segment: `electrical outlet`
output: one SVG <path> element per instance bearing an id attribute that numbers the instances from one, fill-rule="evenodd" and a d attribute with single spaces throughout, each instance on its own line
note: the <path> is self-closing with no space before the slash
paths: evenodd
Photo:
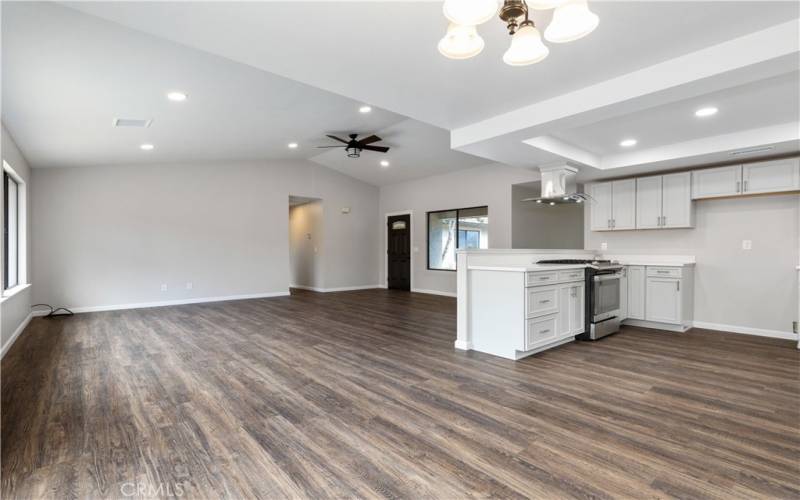
<path id="1" fill-rule="evenodd" d="M 798 332 L 798 321 L 793 321 L 792 325 L 793 331 L 793 333 L 797 334 Z"/>
<path id="2" fill-rule="evenodd" d="M 192 290 L 193 288 L 193 283 L 191 282 L 187 282 L 186 285 L 186 290 Z"/>
<path id="3" fill-rule="evenodd" d="M 745 250 L 752 250 L 752 240 L 742 240 L 742 249 Z"/>
<path id="4" fill-rule="evenodd" d="M 164 292 L 162 291 L 167 291 L 168 289 L 168 288 L 167 284 L 161 284 L 161 291 Z"/>
<path id="5" fill-rule="evenodd" d="M 606 250 L 608 249 L 608 245 L 607 242 L 602 242 L 601 245 L 601 250 Z"/>

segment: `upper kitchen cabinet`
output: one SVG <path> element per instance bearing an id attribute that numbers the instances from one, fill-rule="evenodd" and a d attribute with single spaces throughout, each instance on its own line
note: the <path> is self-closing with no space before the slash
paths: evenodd
<path id="1" fill-rule="evenodd" d="M 785 159 L 698 170 L 692 172 L 692 199 L 714 198 L 743 195 L 788 192 L 800 190 L 800 159 L 796 158 Z"/>
<path id="2" fill-rule="evenodd" d="M 721 197 L 736 195 L 740 193 L 741 187 L 741 165 L 736 165 L 709 169 L 697 170 L 692 173 L 692 198 L 697 199 Z"/>
<path id="3" fill-rule="evenodd" d="M 686 172 L 661 176 L 644 177 L 636 179 L 636 229 L 687 228 L 693 226 L 694 218 L 693 206 L 691 196 L 691 174 Z"/>
<path id="4" fill-rule="evenodd" d="M 636 229 L 636 188 L 635 179 L 624 180 L 592 184 L 590 188 L 591 204 L 590 210 L 591 230 L 596 231 L 603 231 Z"/>
<path id="5" fill-rule="evenodd" d="M 779 192 L 800 190 L 800 158 L 783 159 L 742 165 L 742 194 L 748 194 L 774 193 Z"/>

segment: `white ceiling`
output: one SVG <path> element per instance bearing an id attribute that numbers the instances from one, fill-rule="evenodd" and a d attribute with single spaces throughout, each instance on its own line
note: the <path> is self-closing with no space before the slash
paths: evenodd
<path id="1" fill-rule="evenodd" d="M 529 67 L 508 67 L 501 59 L 510 41 L 500 20 L 493 20 L 478 28 L 487 42 L 484 52 L 471 60 L 454 61 L 443 58 L 435 48 L 448 23 L 441 13 L 441 2 L 372 2 L 356 1 L 316 2 L 76 2 L 70 6 L 145 31 L 356 99 L 363 99 L 389 110 L 451 130 L 538 101 L 584 87 L 689 52 L 798 17 L 800 6 L 796 2 L 684 2 L 591 2 L 591 8 L 601 17 L 600 25 L 589 37 L 567 44 L 550 44 L 551 54 L 544 62 Z M 549 22 L 550 12 L 537 12 L 534 18 L 542 28 Z"/>
<path id="2" fill-rule="evenodd" d="M 793 72 L 787 74 L 652 108 L 608 120 L 603 120 L 581 127 L 551 132 L 552 136 L 593 153 L 602 156 L 661 146 L 693 140 L 699 138 L 731 133 L 783 123 L 800 122 L 800 73 Z M 718 107 L 718 114 L 709 117 L 698 118 L 693 115 L 697 109 L 710 106 Z M 619 146 L 620 141 L 631 137 L 638 141 L 634 149 Z"/>
<path id="3" fill-rule="evenodd" d="M 362 180 L 378 185 L 487 162 L 450 149 L 448 132 L 424 124 L 410 124 L 408 118 L 374 107 L 370 114 L 360 114 L 357 109 L 364 103 L 277 76 L 271 73 L 146 34 L 51 3 L 3 3 L 2 48 L 3 120 L 33 167 L 51 167 L 248 159 L 314 158 L 322 152 L 313 146 L 332 143 L 324 134 L 375 133 L 399 124 L 399 132 L 391 135 L 399 155 L 391 170 L 344 164 L 344 151 L 330 152 L 321 161 Z M 114 117 L 154 119 L 150 128 L 113 128 Z M 182 90 L 190 95 L 184 103 L 169 102 L 164 95 L 171 90 Z M 146 153 L 138 148 L 141 143 L 154 143 L 155 149 Z M 294 151 L 287 148 L 288 142 L 298 142 L 301 146 Z"/>
<path id="4" fill-rule="evenodd" d="M 53 166 L 232 159 L 306 158 L 378 186 L 493 162 L 529 167 L 564 160 L 580 166 L 580 180 L 724 161 L 736 147 L 771 143 L 778 153 L 800 152 L 798 77 L 800 64 L 800 2 L 724 1 L 696 2 L 590 2 L 601 19 L 599 29 L 581 41 L 551 46 L 550 57 L 538 65 L 512 69 L 501 62 L 509 40 L 499 20 L 480 27 L 487 44 L 484 53 L 468 61 L 450 61 L 437 53 L 436 44 L 446 28 L 440 1 L 360 1 L 322 2 L 69 2 L 64 5 L 3 2 L 3 119 L 33 166 Z M 391 148 L 389 169 L 379 167 L 380 155 L 367 152 L 358 160 L 347 159 L 341 150 L 319 150 L 312 147 L 328 143 L 323 134 L 352 132 L 379 134 Z M 114 130 L 110 119 L 122 115 L 155 119 L 152 128 L 143 130 Z M 712 104 L 719 106 L 719 115 L 699 122 L 692 114 L 696 107 Z M 167 102 L 163 93 L 176 87 L 191 94 L 183 105 Z M 619 150 L 619 140 L 633 134 L 640 142 L 632 152 Z M 365 102 L 373 106 L 373 114 L 359 115 L 356 109 Z M 157 144 L 150 154 L 137 150 L 144 141 Z M 535 21 L 544 28 L 550 13 L 536 14 Z M 285 146 L 291 140 L 302 146 L 291 152 Z"/>

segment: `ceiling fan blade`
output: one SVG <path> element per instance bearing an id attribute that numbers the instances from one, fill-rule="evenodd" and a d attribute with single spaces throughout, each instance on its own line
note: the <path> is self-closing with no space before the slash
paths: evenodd
<path id="1" fill-rule="evenodd" d="M 340 142 L 347 144 L 349 141 L 342 139 L 332 135 L 326 135 L 327 137 Z"/>
<path id="2" fill-rule="evenodd" d="M 348 147 L 345 145 L 336 145 L 332 146 L 318 146 L 315 148 L 343 148 Z"/>
<path id="3" fill-rule="evenodd" d="M 388 147 L 376 146 L 372 146 L 366 145 L 361 147 L 361 149 L 371 151 L 381 152 L 384 153 L 388 152 L 390 148 Z"/>
<path id="4" fill-rule="evenodd" d="M 370 136 L 356 141 L 363 145 L 371 144 L 375 142 L 381 141 L 381 138 L 375 135 Z"/>

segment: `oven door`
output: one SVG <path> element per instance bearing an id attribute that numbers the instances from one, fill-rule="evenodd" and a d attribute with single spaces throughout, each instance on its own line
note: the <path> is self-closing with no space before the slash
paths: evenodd
<path id="1" fill-rule="evenodd" d="M 620 303 L 620 273 L 596 275 L 593 278 L 593 301 L 592 322 L 598 322 L 619 315 Z"/>

